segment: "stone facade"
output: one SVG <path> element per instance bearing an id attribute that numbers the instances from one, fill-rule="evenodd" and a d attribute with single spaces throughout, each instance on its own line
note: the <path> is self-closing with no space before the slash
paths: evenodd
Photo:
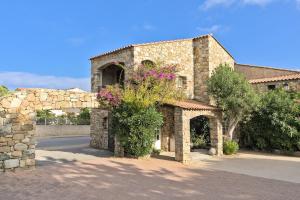
<path id="1" fill-rule="evenodd" d="M 44 109 L 57 109 L 95 107 L 99 106 L 95 94 L 87 93 L 71 92 L 63 90 L 35 89 L 28 89 L 24 90 L 20 90 L 0 98 L 0 171 L 10 170 L 17 168 L 27 168 L 35 166 L 35 149 L 36 143 L 35 138 L 36 116 L 36 111 Z"/>
<path id="2" fill-rule="evenodd" d="M 91 58 L 92 72 L 92 91 L 96 92 L 105 85 L 103 75 L 105 69 L 110 67 L 117 63 L 124 68 L 125 80 L 129 77 L 135 68 L 144 61 L 150 61 L 154 63 L 175 64 L 179 66 L 179 70 L 176 76 L 184 78 L 184 85 L 182 89 L 189 99 L 195 99 L 209 104 L 213 103 L 207 93 L 206 81 L 208 80 L 215 68 L 221 64 L 227 63 L 234 68 L 234 60 L 232 57 L 220 43 L 211 35 L 206 35 L 197 38 L 158 42 L 142 44 L 132 45 Z M 108 145 L 107 138 L 110 138 L 109 131 L 103 129 L 99 124 L 97 126 L 97 118 L 108 118 L 108 115 L 103 113 L 100 109 L 95 109 L 91 114 L 97 117 L 92 117 L 91 126 L 92 146 L 103 149 L 107 149 Z M 176 122 L 169 120 L 174 119 L 174 114 L 173 117 L 167 117 L 168 121 L 164 123 L 168 125 L 162 129 L 171 129 L 168 131 L 162 131 L 161 144 L 163 150 L 175 150 L 175 135 L 170 133 L 172 126 L 176 126 Z M 168 111 L 164 113 L 168 115 Z"/>
<path id="3" fill-rule="evenodd" d="M 97 92 L 100 88 L 104 87 L 107 79 L 112 80 L 119 77 L 121 80 L 121 75 L 112 71 L 111 75 L 106 73 L 111 68 L 115 68 L 116 63 L 122 69 L 126 80 L 138 65 L 146 61 L 155 63 L 172 64 L 178 65 L 180 69 L 177 74 L 177 77 L 182 78 L 184 86 L 180 88 L 186 93 L 188 99 L 204 103 L 208 105 L 214 105 L 213 99 L 208 95 L 206 83 L 213 72 L 220 64 L 227 64 L 237 71 L 245 74 L 247 79 L 290 74 L 296 71 L 282 70 L 262 67 L 258 68 L 251 67 L 244 65 L 239 65 L 235 63 L 234 59 L 226 49 L 211 35 L 205 35 L 196 38 L 157 42 L 131 45 L 91 58 L 92 72 L 92 91 Z M 185 109 L 178 106 L 165 106 L 160 109 L 164 116 L 164 125 L 161 130 L 161 149 L 165 151 L 175 151 L 176 155 L 176 160 L 187 163 L 189 159 L 190 144 L 189 121 L 192 117 L 203 115 L 210 119 L 211 141 L 213 146 L 216 150 L 217 155 L 222 155 L 222 136 L 221 111 L 201 109 Z M 107 111 L 101 111 L 101 109 L 94 109 L 93 112 L 91 133 L 92 137 L 91 145 L 98 148 L 107 149 L 110 143 L 108 139 L 113 137 L 109 130 L 105 130 L 101 124 L 95 124 L 104 119 L 109 119 L 109 115 Z M 117 138 L 115 138 L 115 153 L 121 152 Z M 259 87 L 259 84 L 254 86 Z M 116 81 L 114 83 L 121 83 Z"/>
<path id="4" fill-rule="evenodd" d="M 299 71 L 289 70 L 285 69 L 281 69 L 269 67 L 265 67 L 249 65 L 241 64 L 235 64 L 235 69 L 236 71 L 241 73 L 249 80 L 255 79 L 268 78 L 281 76 L 295 74 L 295 73 L 299 73 Z"/>
<path id="5" fill-rule="evenodd" d="M 287 80 L 279 81 L 265 82 L 252 84 L 255 89 L 260 92 L 266 92 L 270 90 L 268 87 L 270 86 L 274 86 L 276 88 L 285 88 L 286 90 L 293 91 L 300 91 L 300 79 L 295 79 L 297 80 Z"/>
<path id="6" fill-rule="evenodd" d="M 234 67 L 234 59 L 218 41 L 214 38 L 208 35 L 199 38 L 195 38 L 193 43 L 194 49 L 194 74 L 193 74 L 195 82 L 194 85 L 194 99 L 210 104 L 213 103 L 212 99 L 208 96 L 207 91 L 207 86 L 206 82 L 212 74 L 216 67 L 217 67 L 221 64 L 225 64 L 226 62 L 230 66 Z"/>

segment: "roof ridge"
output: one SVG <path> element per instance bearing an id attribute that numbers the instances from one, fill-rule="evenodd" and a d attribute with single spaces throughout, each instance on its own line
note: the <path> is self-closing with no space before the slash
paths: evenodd
<path id="1" fill-rule="evenodd" d="M 186 38 L 170 40 L 163 40 L 151 42 L 141 43 L 132 44 L 126 45 L 122 47 L 109 51 L 103 53 L 92 57 L 91 56 L 90 60 L 113 53 L 127 49 L 133 47 L 143 46 L 156 44 L 163 43 L 168 43 L 181 41 L 185 41 L 192 40 L 204 37 L 211 36 L 227 51 L 212 35 L 213 34 L 206 34 L 204 35 L 200 35 L 196 37 L 190 38 Z M 230 54 L 229 55 L 232 57 Z"/>
<path id="2" fill-rule="evenodd" d="M 300 79 L 300 72 L 297 72 L 297 73 L 285 75 L 272 77 L 264 78 L 253 79 L 249 80 L 249 84 L 250 83 L 254 84 L 257 83 L 272 82 L 284 80 L 291 80 Z"/>
<path id="3" fill-rule="evenodd" d="M 296 70 L 292 70 L 288 69 L 280 68 L 269 66 L 262 66 L 250 64 L 246 64 L 236 63 L 234 64 L 238 65 L 251 67 L 264 68 L 268 69 L 281 70 L 294 72 L 296 73 L 300 73 L 300 71 Z"/>

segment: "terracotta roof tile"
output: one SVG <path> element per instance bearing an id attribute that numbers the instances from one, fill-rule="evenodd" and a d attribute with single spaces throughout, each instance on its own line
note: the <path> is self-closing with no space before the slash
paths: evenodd
<path id="1" fill-rule="evenodd" d="M 182 108 L 184 109 L 193 110 L 220 110 L 220 109 L 214 106 L 210 105 L 194 100 L 185 100 L 181 101 L 177 101 L 169 103 L 166 103 L 166 105 L 169 105 Z"/>
<path id="2" fill-rule="evenodd" d="M 255 79 L 249 80 L 249 83 L 254 84 L 262 83 L 271 82 L 282 81 L 289 80 L 293 80 L 300 79 L 300 73 L 296 73 L 294 74 L 293 74 L 281 76 L 266 78 Z"/>

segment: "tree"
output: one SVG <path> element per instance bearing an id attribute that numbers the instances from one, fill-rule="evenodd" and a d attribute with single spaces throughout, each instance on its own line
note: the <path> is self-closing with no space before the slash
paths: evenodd
<path id="1" fill-rule="evenodd" d="M 9 93 L 9 91 L 7 87 L 2 85 L 0 85 L 0 97 L 5 95 Z"/>
<path id="2" fill-rule="evenodd" d="M 44 120 L 44 124 L 47 125 L 47 119 L 52 119 L 56 116 L 50 111 L 52 110 L 47 109 L 45 110 L 41 110 L 37 111 L 37 116 L 38 120 Z"/>
<path id="3" fill-rule="evenodd" d="M 80 109 L 80 112 L 78 116 L 77 117 L 77 124 L 80 125 L 90 125 L 90 109 L 88 108 L 84 108 Z"/>
<path id="4" fill-rule="evenodd" d="M 225 130 L 226 135 L 232 140 L 234 131 L 240 121 L 244 119 L 246 116 L 250 115 L 253 110 L 257 107 L 259 100 L 258 96 L 252 87 L 248 82 L 243 75 L 236 72 L 227 64 L 221 64 L 213 73 L 211 77 L 208 81 L 208 93 L 213 97 L 216 102 L 217 106 L 224 111 L 223 119 Z"/>
<path id="5" fill-rule="evenodd" d="M 299 104 L 295 100 L 295 94 L 292 94 L 282 89 L 278 89 L 273 91 L 270 91 L 262 96 L 261 100 L 261 104 L 257 110 L 252 115 L 250 120 L 245 123 L 241 123 L 241 141 L 243 145 L 248 147 L 261 149 L 262 150 L 271 150 L 278 149 L 286 151 L 293 151 L 300 150 L 300 123 L 299 119 L 300 113 Z"/>

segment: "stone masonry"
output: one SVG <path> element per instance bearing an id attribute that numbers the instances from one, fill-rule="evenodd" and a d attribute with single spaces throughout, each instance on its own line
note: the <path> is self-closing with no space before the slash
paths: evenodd
<path id="1" fill-rule="evenodd" d="M 37 89 L 26 89 L 14 92 L 6 96 L 0 98 L 0 171 L 11 170 L 17 168 L 27 168 L 35 166 L 35 147 L 36 143 L 35 138 L 36 114 L 36 110 L 49 109 L 82 108 L 88 107 L 93 108 L 98 107 L 98 102 L 95 94 L 89 93 L 71 92 L 63 90 Z"/>
<path id="2" fill-rule="evenodd" d="M 209 105 L 215 104 L 212 98 L 208 95 L 206 83 L 213 72 L 220 64 L 227 64 L 237 71 L 245 74 L 246 78 L 254 77 L 267 76 L 271 74 L 275 76 L 295 73 L 295 71 L 275 69 L 262 67 L 251 67 L 244 65 L 236 64 L 234 59 L 228 51 L 211 35 L 205 35 L 194 38 L 138 44 L 126 46 L 91 58 L 92 84 L 92 91 L 96 92 L 101 88 L 106 86 L 106 80 L 121 80 L 121 75 L 117 73 L 116 66 L 120 66 L 119 71 L 123 72 L 125 82 L 138 65 L 146 61 L 154 63 L 174 64 L 180 67 L 177 73 L 177 85 L 186 95 L 188 100 L 194 100 Z M 190 145 L 189 120 L 193 117 L 204 115 L 210 119 L 210 125 L 212 145 L 217 151 L 217 155 L 222 155 L 222 138 L 221 111 L 208 111 L 204 109 L 194 110 L 185 109 L 177 106 L 164 106 L 161 110 L 164 116 L 164 125 L 161 130 L 161 149 L 165 151 L 175 151 L 176 156 L 176 160 L 187 163 L 189 159 Z M 92 139 L 91 144 L 98 148 L 107 149 L 110 143 L 108 138 L 114 138 L 113 133 L 103 127 L 99 121 L 109 118 L 108 112 L 100 109 L 94 109 L 92 113 L 92 126 L 91 131 Z M 115 146 L 115 151 L 120 152 L 119 146 Z M 111 84 L 123 84 L 116 81 Z M 115 145 L 119 144 L 116 137 Z M 109 71 L 113 72 L 111 74 L 107 73 Z M 293 83 L 290 87 L 294 87 Z"/>
<path id="3" fill-rule="evenodd" d="M 234 68 L 234 60 L 232 57 L 220 43 L 211 35 L 204 35 L 196 38 L 168 41 L 157 42 L 142 44 L 131 45 L 91 58 L 92 72 L 92 92 L 98 92 L 99 88 L 104 87 L 103 82 L 103 76 L 104 70 L 117 63 L 124 69 L 125 79 L 128 79 L 135 68 L 144 61 L 150 61 L 154 63 L 174 64 L 179 66 L 178 77 L 184 77 L 184 86 L 182 88 L 189 99 L 195 99 L 208 104 L 213 103 L 207 93 L 206 83 L 215 68 L 221 64 L 227 63 Z M 101 127 L 101 125 L 94 124 L 92 119 L 92 139 L 91 144 L 99 148 L 107 149 L 107 140 L 109 132 Z M 172 135 L 164 135 L 164 131 L 162 131 L 161 144 L 163 150 L 171 150 L 168 144 L 172 141 L 176 140 L 176 136 Z M 91 114 L 103 118 L 108 118 L 107 114 L 99 109 L 97 109 Z M 178 125 L 175 120 L 168 125 L 170 127 Z M 179 145 L 175 145 L 175 149 Z M 177 159 L 181 161 L 185 159 Z M 174 119 L 174 116 L 170 119 Z M 187 138 L 182 139 L 187 140 Z"/>

